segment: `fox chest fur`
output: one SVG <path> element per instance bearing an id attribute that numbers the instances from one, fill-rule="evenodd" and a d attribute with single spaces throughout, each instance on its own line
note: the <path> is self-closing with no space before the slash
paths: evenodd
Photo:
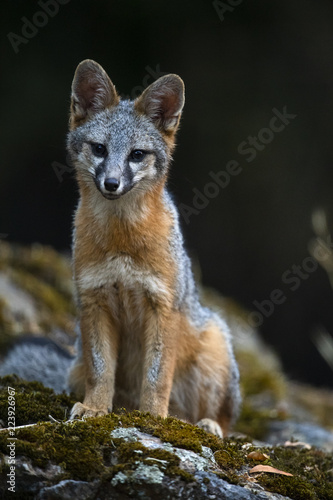
<path id="1" fill-rule="evenodd" d="M 161 202 L 154 205 L 154 212 L 147 202 L 145 212 L 139 220 L 133 221 L 119 218 L 106 210 L 104 216 L 98 218 L 92 214 L 89 204 L 82 198 L 75 219 L 74 256 L 74 275 L 77 288 L 80 296 L 84 296 L 85 292 L 103 290 L 110 295 L 110 307 L 121 310 L 123 306 L 122 298 L 127 293 L 149 302 L 172 307 L 177 264 L 172 255 L 172 250 L 169 244 L 171 233 L 172 221 L 171 216 Z"/>

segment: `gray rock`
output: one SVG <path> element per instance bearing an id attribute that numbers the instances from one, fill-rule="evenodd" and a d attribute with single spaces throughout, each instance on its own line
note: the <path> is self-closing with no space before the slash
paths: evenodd
<path id="1" fill-rule="evenodd" d="M 222 499 L 253 500 L 288 500 L 288 497 L 284 497 L 280 495 L 264 491 L 256 487 L 250 488 L 234 485 L 233 485 L 221 479 L 217 476 L 215 474 L 198 472 L 194 476 L 200 486 L 202 493 L 201 498 L 218 500 Z M 209 479 L 209 483 L 207 484 L 202 480 L 206 478 Z"/>
<path id="2" fill-rule="evenodd" d="M 291 420 L 287 420 L 285 421 L 275 421 L 271 422 L 268 435 L 265 437 L 265 441 L 273 445 L 282 444 L 286 441 L 292 438 L 297 441 L 300 441 L 319 448 L 326 452 L 333 453 L 333 433 L 315 424 L 298 422 Z"/>
<path id="3" fill-rule="evenodd" d="M 74 500 L 72 499 L 88 500 L 96 498 L 95 494 L 100 483 L 99 480 L 91 483 L 80 481 L 68 480 L 64 480 L 55 485 L 41 489 L 37 495 L 35 500 Z"/>

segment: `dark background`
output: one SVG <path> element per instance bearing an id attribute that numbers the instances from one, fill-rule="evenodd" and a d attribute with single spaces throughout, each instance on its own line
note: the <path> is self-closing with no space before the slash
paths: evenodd
<path id="1" fill-rule="evenodd" d="M 71 82 L 76 65 L 83 59 L 93 58 L 105 68 L 121 94 L 133 97 L 155 78 L 149 74 L 178 73 L 186 84 L 186 104 L 169 184 L 178 202 L 193 207 L 194 187 L 202 193 L 210 178 L 208 173 L 224 170 L 228 161 L 236 159 L 242 170 L 206 207 L 183 224 L 187 245 L 200 263 L 204 284 L 215 287 L 223 294 L 234 299 L 250 311 L 258 311 L 253 303 L 268 300 L 273 290 L 281 289 L 285 299 L 260 326 L 263 338 L 277 349 L 290 376 L 320 385 L 333 385 L 332 372 L 315 347 L 311 337 L 318 327 L 333 333 L 333 293 L 326 273 L 320 267 L 302 278 L 296 291 L 282 279 L 283 273 L 303 264 L 309 255 L 308 245 L 313 235 L 310 216 L 315 208 L 323 207 L 332 225 L 332 171 L 333 5 L 332 0 L 277 0 L 229 1 L 230 8 L 223 13 L 222 1 L 216 9 L 213 2 L 200 0 L 159 2 L 134 0 L 104 1 L 71 0 L 64 4 L 16 0 L 3 0 L 0 7 L 1 39 L 1 114 L 0 231 L 8 240 L 27 244 L 38 241 L 64 251 L 70 248 L 72 215 L 77 199 L 77 189 L 66 160 L 65 142 Z M 282 112 L 284 106 L 296 117 L 248 162 L 249 155 L 238 153 L 239 144 L 269 125 L 274 108 Z M 29 28 L 25 43 L 14 37 L 26 35 L 23 18 L 45 26 Z M 59 12 L 38 17 L 42 3 Z"/>

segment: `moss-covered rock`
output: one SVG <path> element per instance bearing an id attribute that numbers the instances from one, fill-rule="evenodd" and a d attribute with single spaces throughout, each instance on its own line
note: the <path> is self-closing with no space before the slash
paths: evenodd
<path id="1" fill-rule="evenodd" d="M 7 427 L 8 413 L 8 397 L 10 389 L 14 389 L 15 395 L 15 424 L 18 426 L 35 423 L 39 421 L 48 421 L 50 414 L 54 419 L 65 420 L 71 408 L 75 402 L 73 398 L 66 394 L 55 394 L 52 389 L 44 387 L 42 383 L 38 382 L 27 382 L 18 378 L 16 375 L 10 376 L 0 377 L 0 420 L 3 426 Z"/>
<path id="2" fill-rule="evenodd" d="M 196 427 L 170 417 L 163 419 L 136 411 L 129 413 L 125 412 L 73 422 L 40 423 L 35 426 L 15 429 L 15 454 L 31 464 L 31 470 L 40 477 L 40 487 L 49 487 L 63 481 L 98 482 L 99 488 L 126 493 L 130 498 L 130 491 L 138 485 L 160 486 L 174 479 L 175 483 L 194 484 L 198 494 L 208 489 L 213 476 L 215 487 L 218 479 L 223 486 L 225 481 L 238 487 L 246 487 L 257 491 L 259 486 L 272 492 L 297 499 L 308 499 L 333 498 L 333 457 L 315 449 L 303 449 L 279 447 L 256 447 L 247 440 L 231 438 L 222 440 Z M 269 457 L 264 463 L 294 475 L 289 477 L 276 474 L 260 473 L 250 480 L 250 470 L 257 462 L 249 457 L 249 453 L 254 450 L 264 453 Z M 1 431 L 0 439 L 2 478 L 8 469 L 8 442 L 11 442 L 7 431 Z M 58 473 L 48 480 L 39 471 L 44 471 L 52 466 Z M 4 489 L 5 483 L 1 482 L 0 487 Z M 19 477 L 16 484 L 19 492 Z M 36 484 L 31 482 L 32 491 Z"/>

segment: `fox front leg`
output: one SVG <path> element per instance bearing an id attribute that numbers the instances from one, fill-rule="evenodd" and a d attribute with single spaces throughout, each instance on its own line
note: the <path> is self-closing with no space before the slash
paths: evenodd
<path id="1" fill-rule="evenodd" d="M 118 345 L 118 340 L 114 324 L 107 308 L 94 301 L 85 304 L 82 309 L 80 325 L 82 340 L 83 360 L 85 376 L 85 395 L 83 403 L 78 402 L 74 406 L 71 412 L 71 419 L 78 418 L 104 415 L 112 411 L 112 405 L 114 393 L 116 365 Z"/>
<path id="2" fill-rule="evenodd" d="M 176 348 L 174 340 L 174 335 L 175 329 L 172 319 L 159 317 L 158 313 L 154 312 L 147 323 L 147 327 L 145 333 L 145 351 L 143 377 L 140 399 L 140 411 L 149 412 L 155 415 L 166 417 L 168 413 L 169 402 L 173 381 L 176 358 Z"/>

